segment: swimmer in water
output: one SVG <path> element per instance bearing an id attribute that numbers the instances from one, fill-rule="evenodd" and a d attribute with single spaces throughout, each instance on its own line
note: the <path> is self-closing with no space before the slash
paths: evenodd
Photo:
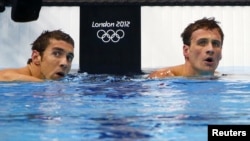
<path id="1" fill-rule="evenodd" d="M 204 77 L 217 76 L 219 73 L 215 71 L 218 66 L 220 61 L 222 57 L 222 49 L 224 34 L 222 30 L 217 21 L 213 18 L 203 18 L 198 20 L 193 23 L 189 24 L 185 29 L 181 35 L 183 42 L 183 53 L 185 60 L 184 64 L 163 68 L 153 71 L 146 77 L 151 78 L 162 78 L 178 76 L 189 77 L 206 76 Z"/>
<path id="2" fill-rule="evenodd" d="M 60 79 L 64 77 L 69 73 L 74 56 L 74 41 L 69 35 L 65 33 L 60 30 L 55 30 L 53 31 L 44 31 L 32 44 L 32 52 L 31 57 L 28 61 L 26 66 L 21 68 L 13 68 L 0 70 L 0 81 L 36 81 L 40 82 L 46 80 L 56 80 Z"/>

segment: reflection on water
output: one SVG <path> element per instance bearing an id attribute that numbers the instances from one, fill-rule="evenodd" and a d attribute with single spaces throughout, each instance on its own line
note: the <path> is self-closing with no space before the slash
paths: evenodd
<path id="1" fill-rule="evenodd" d="M 142 76 L 122 76 L 100 75 L 73 74 L 60 81 L 48 81 L 44 83 L 32 83 L 24 82 L 8 83 L 4 82 L 0 83 L 0 105 L 0 138 L 6 141 L 21 140 L 29 141 L 48 140 L 72 141 L 89 140 L 141 140 L 198 141 L 207 140 L 207 124 L 249 124 L 250 120 L 250 82 L 241 78 L 225 77 L 213 80 L 177 78 L 170 78 L 158 80 L 152 80 L 146 79 Z"/>

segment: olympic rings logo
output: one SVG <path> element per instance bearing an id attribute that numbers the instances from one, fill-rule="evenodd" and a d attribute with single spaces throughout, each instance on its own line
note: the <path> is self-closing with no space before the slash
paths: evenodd
<path id="1" fill-rule="evenodd" d="M 111 29 L 110 29 L 106 31 L 102 29 L 101 29 L 97 31 L 97 37 L 100 39 L 105 43 L 107 43 L 111 41 L 114 43 L 116 43 L 120 41 L 120 39 L 124 38 L 125 34 L 125 32 L 121 29 L 119 29 L 115 31 Z"/>

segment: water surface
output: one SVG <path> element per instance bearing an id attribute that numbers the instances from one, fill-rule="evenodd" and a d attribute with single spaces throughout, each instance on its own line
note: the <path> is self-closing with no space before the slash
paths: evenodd
<path id="1" fill-rule="evenodd" d="M 104 75 L 73 74 L 68 77 L 59 81 L 49 81 L 41 83 L 21 82 L 0 82 L 0 139 L 6 141 L 84 141 L 88 140 L 93 141 L 119 141 L 123 140 L 134 141 L 207 141 L 207 124 L 250 124 L 250 77 L 246 75 L 239 75 L 225 76 L 218 79 L 195 79 L 179 78 L 155 79 L 153 80 L 147 79 L 143 76 L 126 76 Z"/>

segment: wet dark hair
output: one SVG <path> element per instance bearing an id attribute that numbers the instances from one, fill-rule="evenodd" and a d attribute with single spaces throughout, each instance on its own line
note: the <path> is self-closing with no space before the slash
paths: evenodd
<path id="1" fill-rule="evenodd" d="M 74 47 L 74 41 L 70 35 L 60 30 L 56 30 L 50 31 L 47 30 L 43 31 L 39 37 L 31 44 L 32 46 L 32 50 L 37 50 L 40 54 L 42 57 L 43 53 L 47 47 L 50 43 L 50 39 L 62 40 L 70 44 Z M 32 61 L 31 57 L 27 62 L 27 64 L 30 64 Z"/>
<path id="2" fill-rule="evenodd" d="M 207 29 L 211 30 L 213 29 L 217 29 L 219 33 L 221 36 L 222 43 L 223 45 L 224 35 L 224 34 L 220 26 L 218 25 L 219 23 L 217 20 L 216 22 L 214 17 L 207 18 L 205 17 L 201 19 L 196 21 L 195 22 L 190 24 L 186 27 L 181 35 L 183 42 L 183 44 L 190 45 L 191 41 L 191 37 L 193 32 L 199 29 Z"/>

